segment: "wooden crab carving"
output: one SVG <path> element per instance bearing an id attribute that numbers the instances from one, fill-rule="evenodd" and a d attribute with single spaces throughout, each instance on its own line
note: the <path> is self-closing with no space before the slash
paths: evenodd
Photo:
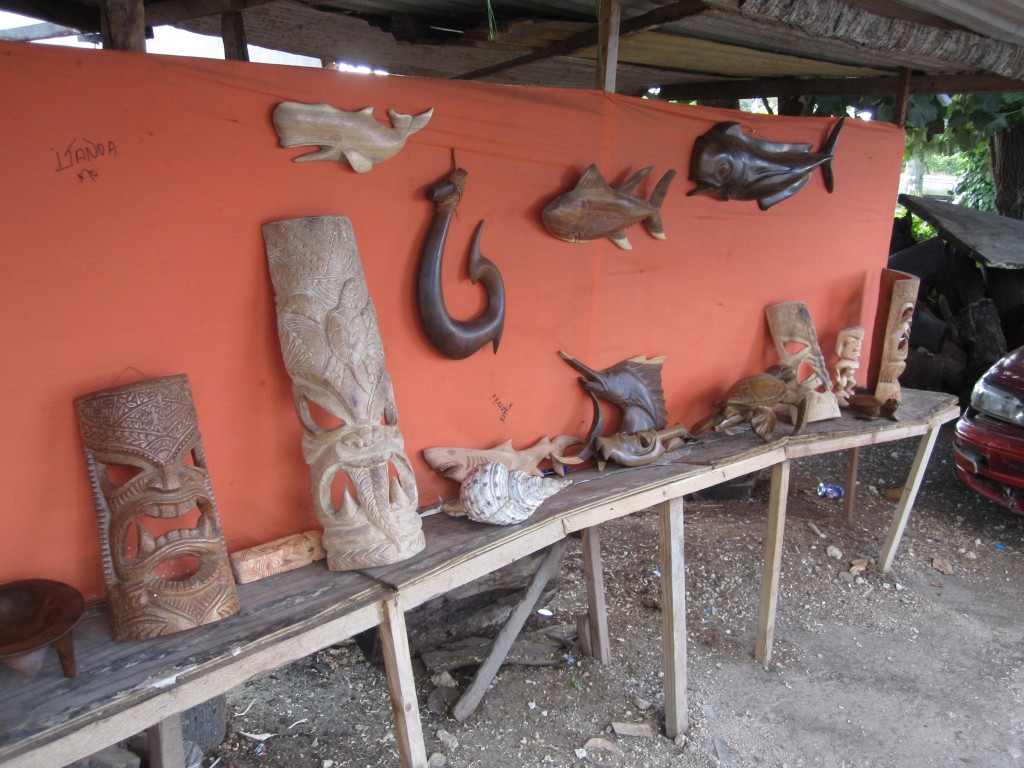
<path id="1" fill-rule="evenodd" d="M 777 421 L 773 407 L 780 404 L 788 404 L 797 407 L 797 416 L 793 434 L 800 434 L 807 420 L 808 403 L 807 392 L 800 389 L 795 368 L 785 365 L 775 365 L 760 373 L 738 380 L 729 390 L 712 415 L 693 430 L 693 436 L 700 436 L 710 431 L 721 431 L 748 420 L 754 432 L 766 442 L 771 440 Z"/>

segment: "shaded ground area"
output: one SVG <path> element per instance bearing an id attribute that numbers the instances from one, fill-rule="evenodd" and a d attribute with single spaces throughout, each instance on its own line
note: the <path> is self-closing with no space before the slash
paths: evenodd
<path id="1" fill-rule="evenodd" d="M 476 714 L 463 725 L 425 706 L 434 687 L 424 669 L 417 676 L 425 738 L 432 765 L 522 768 L 529 766 L 746 766 L 914 768 L 921 766 L 1024 767 L 1024 627 L 1020 615 L 1024 570 L 1024 520 L 971 493 L 953 475 L 949 426 L 941 435 L 892 572 L 883 576 L 873 566 L 895 504 L 883 492 L 901 487 L 918 441 L 862 448 L 857 520 L 850 526 L 841 517 L 841 502 L 817 497 L 818 482 L 843 483 L 845 455 L 804 459 L 794 462 L 773 659 L 765 668 L 753 661 L 768 489 L 768 475 L 759 480 L 749 501 L 687 502 L 686 521 L 690 729 L 685 739 L 663 738 L 657 516 L 646 512 L 601 527 L 614 661 L 607 668 L 568 649 L 552 667 L 504 666 Z M 229 693 L 229 739 L 203 763 L 208 766 L 326 768 L 399 765 L 383 671 L 366 662 L 353 642 L 323 651 Z M 586 608 L 578 541 L 572 541 L 563 570 L 563 583 L 546 616 L 534 616 L 527 628 L 575 624 L 575 615 Z M 654 736 L 624 736 L 614 732 L 612 723 L 648 724 Z M 471 673 L 457 670 L 455 680 L 464 690 Z M 871 559 L 863 573 L 853 573 L 860 558 Z"/>

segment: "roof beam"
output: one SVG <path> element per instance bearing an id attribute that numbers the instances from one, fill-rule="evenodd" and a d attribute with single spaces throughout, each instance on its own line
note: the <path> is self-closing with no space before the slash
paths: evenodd
<path id="1" fill-rule="evenodd" d="M 600 21 L 596 87 L 606 92 L 614 93 L 616 89 L 616 72 L 618 64 L 618 55 L 621 20 L 621 5 L 619 0 L 600 0 Z"/>
<path id="2" fill-rule="evenodd" d="M 8 29 L 0 30 L 0 40 L 14 42 L 27 42 L 75 35 L 79 35 L 79 30 L 64 26 L 50 23 L 39 23 Z"/>
<path id="3" fill-rule="evenodd" d="M 588 28 L 544 48 L 513 59 L 456 76 L 452 79 L 469 80 L 482 78 L 507 69 L 562 55 L 568 55 L 599 44 L 600 40 L 600 24 L 593 24 Z M 682 0 L 658 8 L 620 23 L 619 37 L 637 34 L 681 19 L 700 14 L 709 9 L 710 5 L 702 0 Z"/>
<path id="4" fill-rule="evenodd" d="M 99 32 L 101 27 L 99 7 L 60 0 L 0 0 L 0 9 L 21 15 L 84 32 Z"/>
<path id="5" fill-rule="evenodd" d="M 239 13 L 244 10 L 266 4 L 274 0 L 165 0 L 146 5 L 146 23 L 151 26 L 171 25 L 192 19 L 210 16 L 219 16 L 229 13 Z"/>
<path id="6" fill-rule="evenodd" d="M 712 98 L 754 98 L 770 96 L 787 97 L 807 95 L 834 96 L 896 95 L 900 88 L 900 77 L 893 76 L 877 78 L 795 78 L 724 80 L 712 82 L 662 86 L 660 93 L 661 100 L 687 101 Z M 1024 80 L 1015 80 L 995 75 L 922 75 L 909 77 L 909 93 L 958 93 L 1013 92 L 1024 91 Z"/>

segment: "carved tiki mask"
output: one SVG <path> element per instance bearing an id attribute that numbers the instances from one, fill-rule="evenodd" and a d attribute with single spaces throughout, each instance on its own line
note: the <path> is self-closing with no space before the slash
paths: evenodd
<path id="1" fill-rule="evenodd" d="M 99 525 L 107 595 L 115 640 L 138 640 L 167 634 L 213 622 L 237 612 L 239 607 L 205 459 L 187 376 L 180 375 L 148 380 L 88 394 L 75 400 Z"/>
<path id="2" fill-rule="evenodd" d="M 385 368 L 383 346 L 350 221 L 340 216 L 284 220 L 262 226 L 277 308 L 279 338 L 286 368 L 292 379 L 294 403 L 305 433 L 302 440 L 303 455 L 310 468 L 311 494 L 315 512 L 324 529 L 323 542 L 330 570 L 349 570 L 388 564 L 411 557 L 426 546 L 417 510 L 417 491 L 411 464 L 404 451 L 390 376 Z M 328 414 L 320 423 L 311 404 Z"/>
<path id="3" fill-rule="evenodd" d="M 910 337 L 914 312 L 921 280 L 911 274 L 894 270 L 886 269 L 882 271 L 878 310 L 876 316 L 874 339 L 880 339 L 880 344 L 876 341 L 872 350 L 872 371 L 876 374 L 874 392 L 875 397 L 882 402 L 890 399 L 901 400 L 901 389 L 898 379 L 906 367 L 906 361 L 910 348 Z"/>
<path id="4" fill-rule="evenodd" d="M 771 334 L 780 363 L 791 367 L 797 371 L 801 388 L 805 391 L 808 402 L 806 420 L 811 422 L 838 417 L 840 413 L 838 403 L 832 391 L 832 383 L 825 360 L 820 348 L 815 328 L 806 304 L 800 300 L 767 306 L 765 312 Z"/>

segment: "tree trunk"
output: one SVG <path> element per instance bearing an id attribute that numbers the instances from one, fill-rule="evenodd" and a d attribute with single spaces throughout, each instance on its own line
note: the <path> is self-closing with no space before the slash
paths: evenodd
<path id="1" fill-rule="evenodd" d="M 1017 219 L 1024 219 L 1024 125 L 1019 125 L 1012 128 L 1001 131 L 990 140 L 990 153 L 995 191 L 995 203 L 998 211 L 1001 215 Z"/>

